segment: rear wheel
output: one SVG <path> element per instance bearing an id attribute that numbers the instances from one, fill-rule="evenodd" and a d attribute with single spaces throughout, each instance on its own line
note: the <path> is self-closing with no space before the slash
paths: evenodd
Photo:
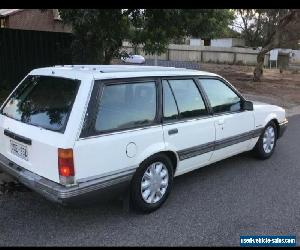
<path id="1" fill-rule="evenodd" d="M 254 150 L 257 156 L 261 159 L 268 159 L 273 153 L 275 149 L 277 138 L 277 129 L 276 125 L 272 120 L 271 122 L 267 124 L 265 128 L 256 145 Z"/>
<path id="2" fill-rule="evenodd" d="M 163 154 L 159 154 L 151 157 L 144 161 L 137 170 L 133 178 L 131 185 L 131 198 L 132 206 L 137 210 L 143 212 L 151 212 L 159 208 L 166 200 L 170 192 L 173 180 L 173 167 L 171 162 L 169 158 Z"/>

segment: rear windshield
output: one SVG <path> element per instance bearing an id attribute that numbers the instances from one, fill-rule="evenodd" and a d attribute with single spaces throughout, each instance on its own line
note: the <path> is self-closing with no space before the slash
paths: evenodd
<path id="1" fill-rule="evenodd" d="M 26 78 L 15 91 L 2 110 L 2 114 L 19 121 L 32 125 L 59 132 L 64 133 L 69 115 L 71 111 L 79 86 L 79 81 L 75 80 L 48 76 L 33 76 L 31 75 Z"/>

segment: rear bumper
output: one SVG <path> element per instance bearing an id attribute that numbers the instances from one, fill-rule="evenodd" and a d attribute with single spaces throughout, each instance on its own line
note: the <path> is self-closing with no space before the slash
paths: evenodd
<path id="1" fill-rule="evenodd" d="M 282 137 L 282 136 L 285 132 L 287 128 L 288 124 L 288 120 L 285 120 L 285 121 L 279 124 L 279 129 L 278 138 Z"/>
<path id="2" fill-rule="evenodd" d="M 124 192 L 128 187 L 135 170 L 126 171 L 121 173 L 95 179 L 77 184 L 76 186 L 67 187 L 40 176 L 19 166 L 12 162 L 0 153 L 0 169 L 5 172 L 14 177 L 21 183 L 40 194 L 49 200 L 63 204 L 77 204 L 83 202 L 85 203 L 89 201 L 98 199 L 99 200 L 108 199 Z"/>

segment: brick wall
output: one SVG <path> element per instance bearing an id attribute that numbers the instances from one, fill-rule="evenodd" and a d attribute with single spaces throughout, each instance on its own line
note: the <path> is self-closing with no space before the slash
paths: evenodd
<path id="1" fill-rule="evenodd" d="M 38 9 L 27 9 L 18 12 L 9 16 L 8 21 L 7 27 L 10 28 L 16 29 L 33 30 L 41 31 L 64 32 L 71 32 L 71 28 L 67 25 L 65 25 L 59 20 L 55 20 L 54 17 L 53 11 L 52 9 L 42 12 Z"/>

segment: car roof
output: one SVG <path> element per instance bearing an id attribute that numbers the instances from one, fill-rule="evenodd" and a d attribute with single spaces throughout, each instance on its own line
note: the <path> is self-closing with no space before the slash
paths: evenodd
<path id="1" fill-rule="evenodd" d="M 170 67 L 156 66 L 129 65 L 57 65 L 52 67 L 39 68 L 32 71 L 31 70 L 31 74 L 38 74 L 47 71 L 52 71 L 59 72 L 59 75 L 63 74 L 64 71 L 70 73 L 70 71 L 75 73 L 88 74 L 92 75 L 96 79 L 102 79 L 125 78 L 136 77 L 159 76 L 182 76 L 186 75 L 219 76 L 213 73 L 191 69 Z"/>

